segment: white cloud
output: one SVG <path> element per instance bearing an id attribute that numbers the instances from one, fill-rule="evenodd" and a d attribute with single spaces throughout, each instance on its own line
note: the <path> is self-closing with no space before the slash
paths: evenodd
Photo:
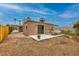
<path id="1" fill-rule="evenodd" d="M 47 12 L 39 10 L 35 10 L 31 9 L 29 11 L 41 14 L 49 14 Z"/>
<path id="2" fill-rule="evenodd" d="M 64 13 L 57 16 L 60 16 L 58 17 L 65 18 L 71 18 L 76 16 L 78 14 L 72 14 L 68 13 Z"/>
<path id="3" fill-rule="evenodd" d="M 59 17 L 64 18 L 72 18 L 78 16 L 79 16 L 79 4 L 74 4 L 70 6 L 64 11 L 64 12 L 58 15 Z"/>
<path id="4" fill-rule="evenodd" d="M 21 10 L 23 9 L 19 6 L 14 4 L 0 4 L 0 8 L 1 7 L 12 9 L 17 10 Z"/>
<path id="5" fill-rule="evenodd" d="M 39 10 L 35 9 L 29 8 L 31 9 L 27 10 L 26 11 L 38 13 L 39 14 L 50 15 L 56 14 L 56 12 L 51 10 L 46 10 L 44 7 L 44 10 L 41 10 L 37 9 Z"/>
<path id="6" fill-rule="evenodd" d="M 56 11 L 53 10 L 51 10 L 40 5 L 38 5 L 40 8 L 39 9 L 34 9 L 34 7 L 31 6 L 31 7 L 30 6 L 26 6 L 26 7 L 25 6 L 23 7 L 15 4 L 0 4 L 0 7 L 9 8 L 9 9 L 13 9 L 14 11 L 21 11 L 21 12 L 25 12 L 26 11 L 26 12 L 34 12 L 34 13 L 38 13 L 38 14 L 44 14 L 44 15 L 52 15 L 56 13 Z M 42 9 L 41 9 L 42 8 Z"/>

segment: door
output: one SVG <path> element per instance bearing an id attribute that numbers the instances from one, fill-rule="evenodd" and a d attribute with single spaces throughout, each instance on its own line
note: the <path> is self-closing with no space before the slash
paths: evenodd
<path id="1" fill-rule="evenodd" d="M 38 34 L 44 34 L 44 25 L 38 25 Z"/>

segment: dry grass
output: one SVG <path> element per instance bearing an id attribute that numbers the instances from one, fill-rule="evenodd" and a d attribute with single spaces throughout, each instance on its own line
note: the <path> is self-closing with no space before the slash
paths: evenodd
<path id="1" fill-rule="evenodd" d="M 8 36 L 8 37 L 4 42 L 0 44 L 0 55 L 9 55 L 12 56 L 17 55 L 21 56 L 19 55 L 23 56 L 27 55 L 25 56 L 50 56 L 55 55 L 53 56 L 59 55 L 57 56 L 61 55 L 59 56 L 64 55 L 79 55 L 79 44 L 74 40 L 73 40 L 72 36 L 71 38 L 67 36 L 63 36 L 51 39 L 47 40 L 40 41 L 40 42 L 33 40 L 33 39 L 26 36 L 22 35 L 22 33 L 15 33 L 17 34 L 13 33 L 12 34 Z"/>

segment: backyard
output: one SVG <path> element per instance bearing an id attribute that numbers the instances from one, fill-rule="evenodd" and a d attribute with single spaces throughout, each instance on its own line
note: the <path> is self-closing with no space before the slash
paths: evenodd
<path id="1" fill-rule="evenodd" d="M 22 32 L 20 33 L 12 33 L 3 41 L 4 42 L 0 44 L 0 55 L 4 55 L 2 56 L 6 55 L 11 56 L 16 56 L 14 55 L 19 56 L 58 56 L 61 55 L 59 56 L 65 55 L 69 55 L 67 56 L 72 55 L 77 55 L 75 56 L 79 55 L 79 39 L 78 41 L 79 37 L 77 36 L 73 36 L 63 35 L 59 37 L 52 38 L 47 40 L 37 41 L 27 36 L 24 36 Z"/>

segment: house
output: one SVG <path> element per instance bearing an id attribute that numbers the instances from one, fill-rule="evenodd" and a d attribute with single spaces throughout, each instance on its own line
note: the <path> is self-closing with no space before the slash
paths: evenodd
<path id="1" fill-rule="evenodd" d="M 27 19 L 26 18 L 23 24 L 23 34 L 28 35 L 43 34 L 52 34 L 53 32 L 54 25 L 55 27 L 56 25 L 48 23 L 46 23 L 44 18 L 40 18 L 40 21 L 35 21 L 31 20 L 28 16 Z"/>
<path id="2" fill-rule="evenodd" d="M 13 31 L 11 32 L 22 32 L 23 31 L 22 27 L 23 29 L 23 25 L 21 20 L 17 20 L 15 17 L 13 25 L 11 25 Z"/>

